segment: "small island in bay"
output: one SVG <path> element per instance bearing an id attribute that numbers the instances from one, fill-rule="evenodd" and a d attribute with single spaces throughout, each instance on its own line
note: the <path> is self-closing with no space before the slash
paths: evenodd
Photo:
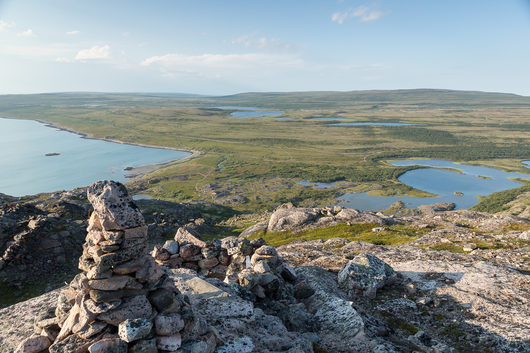
<path id="1" fill-rule="evenodd" d="M 463 192 L 455 191 L 454 194 L 456 196 L 464 196 L 464 193 Z"/>

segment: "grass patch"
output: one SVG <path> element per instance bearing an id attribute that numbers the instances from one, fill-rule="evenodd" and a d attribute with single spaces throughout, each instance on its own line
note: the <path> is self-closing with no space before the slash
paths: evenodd
<path id="1" fill-rule="evenodd" d="M 327 240 L 333 238 L 344 238 L 351 241 L 363 241 L 379 245 L 397 245 L 407 243 L 415 240 L 417 235 L 424 231 L 398 226 L 391 226 L 385 231 L 375 233 L 370 230 L 379 225 L 371 223 L 365 223 L 349 225 L 345 223 L 324 228 L 314 229 L 297 232 L 292 231 L 278 232 L 267 232 L 261 231 L 248 238 L 251 240 L 262 237 L 269 245 L 277 246 L 284 245 L 300 239 L 308 240 Z"/>
<path id="2" fill-rule="evenodd" d="M 496 192 L 484 197 L 480 197 L 479 203 L 469 209 L 484 212 L 495 213 L 504 211 L 510 208 L 506 205 L 510 202 L 515 200 L 517 196 L 523 193 L 530 191 L 530 182 L 525 182 L 525 185 L 518 188 L 502 191 Z"/>
<path id="3" fill-rule="evenodd" d="M 448 251 L 454 253 L 467 253 L 463 250 L 463 246 L 454 244 L 452 243 L 445 243 L 441 244 L 438 244 L 426 246 L 420 246 L 421 248 L 433 250 L 438 251 Z"/>
<path id="4" fill-rule="evenodd" d="M 21 288 L 12 287 L 4 283 L 0 283 L 0 308 L 15 304 L 19 302 L 27 300 L 43 294 L 49 283 L 43 280 L 35 283 L 28 284 Z M 73 271 L 70 273 L 64 273 L 54 279 L 54 284 L 53 288 L 57 288 L 61 286 L 62 283 L 71 281 L 78 271 Z"/>
<path id="5" fill-rule="evenodd" d="M 417 328 L 413 325 L 403 320 L 388 312 L 384 311 L 380 313 L 382 314 L 382 315 L 385 319 L 386 324 L 391 328 L 397 330 L 399 329 L 408 333 L 408 335 L 413 335 L 417 333 L 418 332 L 418 328 Z"/>
<path id="6" fill-rule="evenodd" d="M 502 228 L 501 233 L 506 233 L 514 231 L 519 231 L 523 232 L 529 230 L 530 230 L 530 224 L 520 223 L 514 223 Z"/>
<path id="7" fill-rule="evenodd" d="M 328 351 L 322 348 L 316 343 L 313 342 L 312 345 L 314 353 L 329 353 Z"/>
<path id="8" fill-rule="evenodd" d="M 441 330 L 441 333 L 447 336 L 454 337 L 452 338 L 457 338 L 462 337 L 466 335 L 464 332 L 462 332 L 458 325 L 453 323 Z"/>
<path id="9" fill-rule="evenodd" d="M 170 166 L 128 184 L 134 192 L 169 201 L 197 200 L 221 203 L 221 198 L 204 191 L 207 184 L 218 184 L 231 196 L 243 196 L 249 201 L 229 204 L 237 211 L 254 212 L 273 208 L 282 202 L 327 204 L 334 203 L 338 190 L 304 190 L 292 185 L 297 181 L 304 180 L 326 182 L 341 180 L 352 183 L 382 185 L 384 194 L 402 194 L 421 193 L 400 183 L 397 178 L 412 167 L 396 167 L 383 162 L 390 159 L 419 158 L 438 158 L 459 161 L 482 161 L 503 160 L 514 165 L 515 161 L 530 159 L 530 139 L 526 122 L 530 111 L 530 98 L 498 94 L 428 90 L 400 90 L 396 91 L 271 93 L 250 93 L 215 98 L 217 105 L 253 106 L 283 111 L 291 120 L 265 118 L 233 119 L 227 110 L 211 109 L 211 97 L 182 97 L 167 95 L 79 93 L 0 96 L 0 115 L 14 118 L 46 120 L 63 127 L 88 133 L 97 138 L 109 138 L 126 142 L 173 148 L 182 148 L 200 151 L 202 155 L 192 160 Z M 332 126 L 308 118 L 324 116 L 366 121 L 414 123 L 418 126 L 364 126 L 354 127 Z M 484 201 L 479 208 L 486 210 L 500 210 L 509 198 L 513 200 L 523 189 L 517 189 L 514 194 L 497 202 Z M 455 105 L 466 110 L 454 110 Z M 278 178 L 289 183 L 279 183 Z"/>

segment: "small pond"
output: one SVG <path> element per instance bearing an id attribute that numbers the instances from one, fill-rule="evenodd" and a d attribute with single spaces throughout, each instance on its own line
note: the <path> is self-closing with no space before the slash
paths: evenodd
<path id="1" fill-rule="evenodd" d="M 478 196 L 486 196 L 494 192 L 515 188 L 522 184 L 508 178 L 530 178 L 529 174 L 506 172 L 493 168 L 460 164 L 444 160 L 403 160 L 401 161 L 389 161 L 390 164 L 398 166 L 411 166 L 415 165 L 424 166 L 429 168 L 416 169 L 406 172 L 398 178 L 402 183 L 427 192 L 437 195 L 436 197 L 421 198 L 405 196 L 394 196 L 390 197 L 374 196 L 363 193 L 349 193 L 340 197 L 341 205 L 361 209 L 378 210 L 388 208 L 394 201 L 402 200 L 409 209 L 425 204 L 432 204 L 438 202 L 454 202 L 457 208 L 468 208 L 478 203 Z M 441 169 L 441 168 L 450 168 L 455 170 Z"/>
<path id="2" fill-rule="evenodd" d="M 268 117 L 272 117 L 279 116 L 285 114 L 283 111 L 271 111 L 263 109 L 252 107 L 248 107 L 226 106 L 217 106 L 216 109 L 229 110 L 235 110 L 231 114 L 232 117 L 237 118 L 247 118 Z"/>
<path id="3" fill-rule="evenodd" d="M 298 182 L 297 184 L 305 186 L 313 186 L 319 188 L 330 188 L 335 187 L 335 184 L 333 183 L 314 182 L 305 181 L 300 181 L 302 182 Z"/>

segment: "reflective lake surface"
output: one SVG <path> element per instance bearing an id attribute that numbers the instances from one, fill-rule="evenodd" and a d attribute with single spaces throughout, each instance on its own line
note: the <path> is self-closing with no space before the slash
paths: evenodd
<path id="1" fill-rule="evenodd" d="M 190 156 L 189 152 L 157 148 L 144 147 L 83 138 L 79 135 L 49 127 L 36 121 L 7 119 L 0 118 L 0 193 L 17 196 L 71 189 L 77 187 L 89 185 L 97 180 L 110 179 L 122 181 L 127 181 L 125 167 L 137 167 L 168 162 Z"/>
<path id="2" fill-rule="evenodd" d="M 307 181 L 302 181 L 297 183 L 297 184 L 307 186 L 314 186 L 318 188 L 330 188 L 335 186 L 335 184 L 333 183 L 312 182 L 311 182 Z"/>
<path id="3" fill-rule="evenodd" d="M 247 118 L 266 117 L 270 117 L 282 115 L 285 113 L 282 111 L 270 111 L 258 108 L 252 107 L 248 107 L 226 106 L 217 106 L 216 109 L 229 110 L 237 110 L 233 112 L 232 111 L 231 116 L 235 118 Z"/>
<path id="4" fill-rule="evenodd" d="M 417 169 L 406 172 L 398 178 L 403 183 L 413 187 L 440 196 L 424 198 L 391 196 L 393 197 L 374 196 L 363 193 L 351 193 L 341 196 L 341 205 L 366 210 L 378 210 L 387 208 L 394 202 L 400 200 L 405 203 L 406 207 L 411 208 L 426 204 L 432 204 L 438 202 L 454 202 L 457 208 L 469 208 L 478 202 L 478 196 L 486 196 L 494 192 L 515 188 L 523 185 L 507 178 L 529 178 L 530 174 L 512 173 L 492 168 L 459 164 L 450 161 L 440 160 L 404 160 L 402 161 L 389 161 L 390 164 L 398 166 L 407 166 L 420 165 L 432 168 Z M 434 168 L 446 168 L 459 169 L 457 171 Z M 454 195 L 460 192 L 464 195 Z"/>

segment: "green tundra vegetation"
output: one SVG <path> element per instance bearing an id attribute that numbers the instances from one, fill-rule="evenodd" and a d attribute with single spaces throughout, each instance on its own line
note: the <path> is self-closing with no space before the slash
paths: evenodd
<path id="1" fill-rule="evenodd" d="M 148 145 L 197 151 L 194 158 L 168 166 L 130 182 L 129 186 L 134 192 L 172 201 L 201 200 L 224 206 L 223 213 L 259 212 L 288 201 L 307 206 L 331 204 L 335 198 L 345 192 L 364 191 L 381 195 L 407 194 L 414 196 L 430 196 L 424 192 L 410 188 L 396 180 L 400 175 L 414 167 L 398 167 L 388 164 L 386 160 L 410 158 L 438 158 L 497 167 L 507 170 L 525 172 L 521 161 L 530 159 L 530 98 L 509 94 L 439 90 L 397 90 L 387 91 L 273 93 L 249 93 L 220 97 L 208 97 L 172 94 L 120 94 L 72 93 L 0 96 L 0 116 L 15 118 L 44 120 L 65 128 L 86 133 L 94 137 Z M 249 106 L 285 112 L 281 117 L 235 118 L 230 115 L 231 111 L 214 108 L 220 106 Z M 519 188 L 483 199 L 476 209 L 491 211 L 502 210 L 505 204 L 527 189 Z M 332 120 L 316 120 L 315 117 L 352 118 L 360 122 L 395 122 L 417 124 L 405 126 L 334 126 Z M 297 183 L 304 180 L 314 182 L 337 182 L 334 187 L 321 189 Z"/>

